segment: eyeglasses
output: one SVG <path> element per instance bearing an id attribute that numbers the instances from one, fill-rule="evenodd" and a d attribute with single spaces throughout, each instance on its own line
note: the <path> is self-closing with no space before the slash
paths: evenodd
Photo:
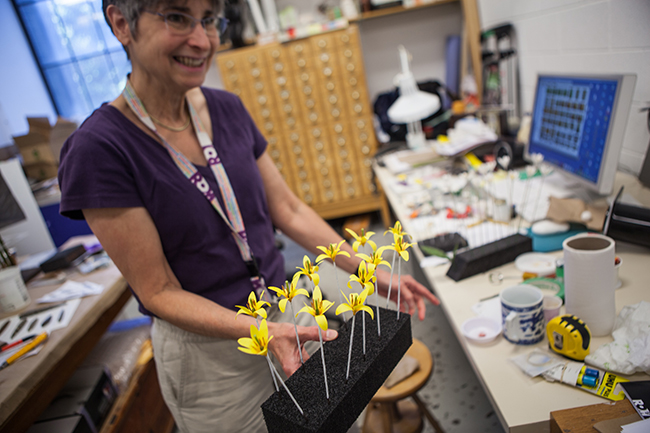
<path id="1" fill-rule="evenodd" d="M 198 23 L 200 23 L 208 36 L 223 35 L 227 27 L 229 22 L 226 18 L 222 17 L 209 16 L 202 19 L 198 19 L 188 14 L 180 12 L 173 12 L 163 13 L 151 11 L 144 11 L 156 15 L 162 18 L 169 30 L 174 33 L 180 35 L 185 35 L 190 34 Z"/>

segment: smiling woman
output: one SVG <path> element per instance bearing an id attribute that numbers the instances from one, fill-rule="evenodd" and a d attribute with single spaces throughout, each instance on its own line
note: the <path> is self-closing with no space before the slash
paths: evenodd
<path id="1" fill-rule="evenodd" d="M 245 305 L 252 288 L 256 303 L 271 301 L 265 285 L 281 286 L 285 276 L 281 253 L 275 248 L 274 226 L 315 254 L 318 245 L 341 244 L 342 237 L 291 192 L 266 151 L 267 144 L 238 97 L 230 93 L 201 87 L 219 44 L 219 31 L 224 29 L 217 1 L 189 0 L 153 2 L 146 0 L 106 0 L 104 10 L 112 30 L 131 58 L 132 71 L 120 96 L 96 110 L 62 147 L 59 175 L 62 214 L 85 219 L 130 285 L 144 313 L 154 316 L 153 345 L 162 394 L 181 432 L 265 432 L 260 405 L 275 390 L 261 357 L 248 357 L 236 349 L 237 339 L 247 336 L 254 318 L 236 314 L 236 305 Z M 297 327 L 297 338 L 292 324 L 283 321 L 275 304 L 268 313 L 269 349 L 289 376 L 309 357 L 302 346 L 306 341 L 319 340 L 319 327 Z M 436 303 L 429 291 L 414 280 L 402 279 L 402 297 L 422 309 L 424 296 Z M 342 256 L 336 265 L 354 273 L 361 259 Z M 386 272 L 379 276 L 379 290 L 386 294 L 390 277 Z M 336 338 L 334 330 L 323 334 L 324 341 Z M 353 249 L 343 242 L 342 249 L 350 253 Z"/>

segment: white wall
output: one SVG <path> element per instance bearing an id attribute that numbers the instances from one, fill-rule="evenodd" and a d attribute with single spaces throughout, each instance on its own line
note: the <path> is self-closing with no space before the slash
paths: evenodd
<path id="1" fill-rule="evenodd" d="M 10 0 L 0 0 L 0 56 L 2 63 L 0 69 L 0 146 L 11 144 L 11 135 L 22 135 L 28 132 L 27 116 L 48 116 L 53 123 L 56 119 L 56 113 L 30 48 L 15 11 Z"/>
<path id="2" fill-rule="evenodd" d="M 525 111 L 531 111 L 537 74 L 545 72 L 572 73 L 637 73 L 636 87 L 619 163 L 619 168 L 638 174 L 650 140 L 650 134 L 646 125 L 646 113 L 640 113 L 641 108 L 650 105 L 650 0 L 477 0 L 483 29 L 507 22 L 513 23 L 518 36 L 520 75 L 522 86 L 522 103 Z"/>
<path id="3" fill-rule="evenodd" d="M 445 47 L 447 35 L 461 35 L 462 25 L 461 3 L 457 2 L 363 21 L 359 23 L 369 96 L 372 104 L 378 93 L 394 89 L 393 79 L 400 70 L 399 58 L 397 48 L 401 43 L 413 54 L 412 71 L 417 81 L 432 79 L 445 80 Z M 206 80 L 207 86 L 223 88 L 218 69 L 213 65 Z M 318 13 L 315 9 L 316 3 L 305 0 L 305 4 L 300 4 L 301 10 L 317 17 Z M 285 0 L 277 0 L 279 10 L 291 3 L 298 3 Z"/>

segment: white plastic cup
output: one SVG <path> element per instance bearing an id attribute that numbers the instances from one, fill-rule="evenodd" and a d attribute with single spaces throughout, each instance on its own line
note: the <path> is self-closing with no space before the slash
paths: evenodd
<path id="1" fill-rule="evenodd" d="M 547 324 L 550 320 L 559 315 L 561 306 L 562 306 L 563 302 L 561 298 L 557 296 L 551 295 L 545 295 L 543 301 L 543 305 L 544 317 Z"/>
<path id="2" fill-rule="evenodd" d="M 15 266 L 0 270 L 0 313 L 10 313 L 21 309 L 27 306 L 31 301 L 24 282 L 21 275 L 19 267 Z"/>
<path id="3" fill-rule="evenodd" d="M 609 237 L 597 234 L 579 234 L 563 241 L 564 262 L 565 308 L 566 313 L 577 316 L 589 327 L 592 336 L 597 337 L 610 335 L 614 326 L 616 316 L 615 293 L 616 278 L 615 261 L 615 241 Z"/>

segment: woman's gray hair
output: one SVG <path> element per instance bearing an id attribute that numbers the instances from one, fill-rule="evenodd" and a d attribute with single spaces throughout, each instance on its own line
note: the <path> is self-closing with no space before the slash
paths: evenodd
<path id="1" fill-rule="evenodd" d="M 161 6 L 167 6 L 177 4 L 179 0 L 102 0 L 102 7 L 105 19 L 111 29 L 114 33 L 110 22 L 106 13 L 106 10 L 109 5 L 115 5 L 121 12 L 127 21 L 132 34 L 135 38 L 137 35 L 137 23 L 143 11 L 148 10 L 155 10 Z M 222 0 L 209 0 L 212 4 L 215 14 L 220 14 L 222 7 Z"/>

